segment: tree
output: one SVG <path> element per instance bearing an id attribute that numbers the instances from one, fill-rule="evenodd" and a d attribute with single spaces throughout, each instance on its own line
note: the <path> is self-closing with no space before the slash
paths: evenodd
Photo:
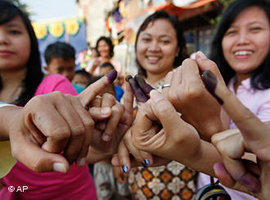
<path id="1" fill-rule="evenodd" d="M 225 11 L 228 6 L 229 5 L 234 1 L 236 0 L 219 0 L 219 1 L 223 8 L 222 7 L 223 12 L 222 10 L 223 13 L 224 9 Z M 221 19 L 222 15 L 222 14 L 213 19 L 211 19 L 210 23 L 214 25 L 218 25 Z"/>
<path id="2" fill-rule="evenodd" d="M 29 12 L 27 4 L 20 2 L 20 0 L 9 0 L 11 1 L 23 11 L 26 15 L 30 16 L 30 12 Z"/>

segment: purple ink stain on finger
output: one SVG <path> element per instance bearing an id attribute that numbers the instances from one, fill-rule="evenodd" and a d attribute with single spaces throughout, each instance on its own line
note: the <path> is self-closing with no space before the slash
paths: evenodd
<path id="1" fill-rule="evenodd" d="M 115 70 L 113 70 L 106 75 L 109 82 L 112 83 L 113 83 L 114 79 L 115 80 L 117 76 L 117 71 Z"/>
<path id="2" fill-rule="evenodd" d="M 222 99 L 215 94 L 216 87 L 218 82 L 217 77 L 209 70 L 205 70 L 207 71 L 203 72 L 202 76 L 202 80 L 206 88 L 209 92 L 210 94 L 211 92 L 212 96 L 214 96 L 221 106 L 224 103 Z"/>
<path id="3" fill-rule="evenodd" d="M 138 102 L 143 102 L 143 103 L 147 101 L 149 98 L 143 91 L 139 86 L 135 79 L 135 78 L 132 77 L 132 76 L 128 76 L 127 75 L 126 80 L 129 84 Z"/>
<path id="4" fill-rule="evenodd" d="M 153 87 L 146 83 L 142 76 L 138 74 L 135 76 L 135 79 L 139 86 L 143 91 L 146 95 L 149 95 L 151 91 L 151 90 L 155 89 Z"/>

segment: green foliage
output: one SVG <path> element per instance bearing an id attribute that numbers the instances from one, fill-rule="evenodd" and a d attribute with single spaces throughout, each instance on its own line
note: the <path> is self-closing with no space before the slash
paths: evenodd
<path id="1" fill-rule="evenodd" d="M 218 1 L 222 4 L 223 8 L 223 11 L 226 10 L 226 9 L 228 6 L 230 4 L 234 1 L 236 0 L 220 0 Z M 214 25 L 220 24 L 219 23 L 221 19 L 222 14 L 213 19 L 211 19 L 210 23 Z"/>
<path id="2" fill-rule="evenodd" d="M 29 13 L 27 4 L 20 2 L 20 0 L 9 0 L 11 1 L 23 11 L 26 15 L 30 16 L 30 11 Z"/>

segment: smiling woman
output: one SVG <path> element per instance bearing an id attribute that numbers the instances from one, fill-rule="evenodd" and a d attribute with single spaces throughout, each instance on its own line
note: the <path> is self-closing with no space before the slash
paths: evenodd
<path id="1" fill-rule="evenodd" d="M 140 27 L 137 34 L 135 45 L 136 59 L 139 69 L 139 73 L 145 78 L 146 82 L 156 88 L 160 88 L 164 83 L 164 79 L 168 72 L 169 72 L 180 65 L 184 59 L 188 57 L 187 53 L 186 44 L 181 25 L 174 16 L 170 15 L 164 11 L 157 11 L 157 12 L 149 16 Z M 137 167 L 130 170 L 129 177 L 130 188 L 135 199 L 193 199 L 195 192 L 196 172 L 193 170 L 177 162 L 173 161 L 163 166 L 157 167 L 146 167 L 151 162 L 147 159 L 141 163 L 144 167 Z M 123 163 L 123 171 L 127 172 L 130 166 L 127 163 Z"/>
<path id="2" fill-rule="evenodd" d="M 238 99 L 262 121 L 270 121 L 270 69 L 269 71 L 270 58 L 270 4 L 268 0 L 237 0 L 230 5 L 224 13 L 215 36 L 212 43 L 210 58 L 216 62 L 225 81 L 230 90 L 236 95 Z M 248 195 L 227 189 L 233 200 L 234 199 L 240 200 L 255 199 Z M 204 175 L 200 174 L 198 181 L 198 186 L 201 187 L 209 183 L 209 178 Z M 235 128 L 235 124 L 232 120 L 229 128 Z"/>

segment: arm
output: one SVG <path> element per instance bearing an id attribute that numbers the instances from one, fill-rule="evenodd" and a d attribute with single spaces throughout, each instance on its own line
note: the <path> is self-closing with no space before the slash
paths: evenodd
<path id="1" fill-rule="evenodd" d="M 102 113 L 98 112 L 94 113 L 92 111 L 88 112 L 85 108 L 96 96 L 100 91 L 113 81 L 112 77 L 109 78 L 105 76 L 94 84 L 85 89 L 84 92 L 77 96 L 65 95 L 59 92 L 55 92 L 48 94 L 36 96 L 29 101 L 23 108 L 15 107 L 10 107 L 0 108 L 0 112 L 3 120 L 1 120 L 1 130 L 5 135 L 4 139 L 7 139 L 9 135 L 12 152 L 13 157 L 31 169 L 38 172 L 46 172 L 50 171 L 67 172 L 69 169 L 69 164 L 76 160 L 79 166 L 84 165 L 85 160 L 81 159 L 86 156 L 89 144 L 91 139 L 93 123 L 92 115 L 97 118 L 106 118 L 111 114 L 111 110 L 106 113 Z M 66 154 L 58 154 L 64 150 Z M 82 145 L 77 145 L 79 141 Z M 0 148 L 4 147 L 1 144 Z"/>
<path id="2" fill-rule="evenodd" d="M 9 138 L 9 128 L 13 125 L 11 124 L 10 123 L 12 118 L 18 114 L 21 110 L 21 108 L 10 104 L 6 104 L 2 103 L 4 104 L 0 104 L 0 140 L 8 140 Z"/>

